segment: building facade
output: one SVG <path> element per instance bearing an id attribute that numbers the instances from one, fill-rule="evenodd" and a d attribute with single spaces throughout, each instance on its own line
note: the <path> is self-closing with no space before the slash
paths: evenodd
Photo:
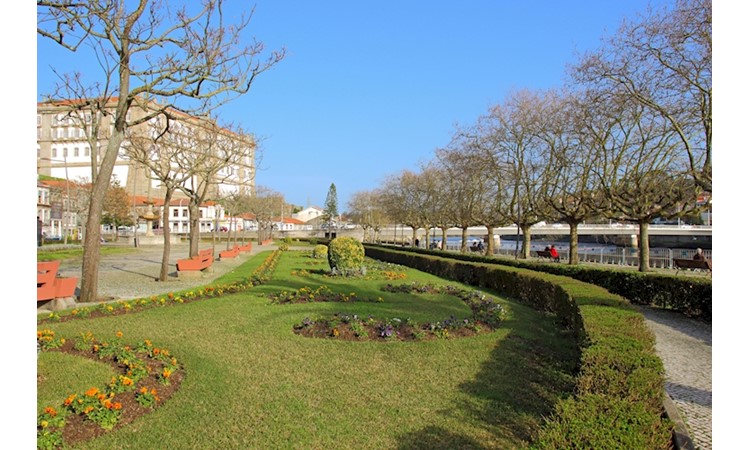
<path id="1" fill-rule="evenodd" d="M 75 101 L 66 100 L 37 103 L 37 175 L 84 183 L 92 181 L 92 161 L 99 165 L 107 146 L 107 141 L 114 128 L 114 118 L 110 115 L 104 115 L 75 109 Z M 183 174 L 192 169 L 189 158 L 194 154 L 196 159 L 204 158 L 203 162 L 195 161 L 195 165 L 206 164 L 205 155 L 218 155 L 213 161 L 220 161 L 212 169 L 184 179 L 182 184 L 189 189 L 195 189 L 205 183 L 203 173 L 210 173 L 209 191 L 207 198 L 215 199 L 232 192 L 251 193 L 255 191 L 255 143 L 251 136 L 241 135 L 220 127 L 210 119 L 190 116 L 176 111 L 170 111 L 171 120 L 171 130 L 187 130 L 194 138 L 194 146 L 187 146 L 183 154 L 188 160 L 178 165 L 173 153 L 165 157 L 171 164 L 170 171 L 177 175 Z M 165 188 L 158 174 L 147 165 L 139 162 L 134 150 L 136 137 L 153 136 L 155 130 L 166 122 L 162 117 L 157 116 L 130 128 L 121 146 L 113 169 L 112 178 L 134 198 L 143 197 L 157 201 L 164 196 Z M 126 120 L 132 124 L 143 119 L 159 107 L 150 101 L 130 108 Z M 57 228 L 58 224 L 52 216 L 52 207 L 44 209 L 40 190 L 38 206 L 45 229 Z M 187 204 L 187 196 L 178 189 L 172 194 L 175 201 Z M 160 141 L 154 140 L 154 146 L 167 146 L 169 133 Z M 173 221 L 177 229 L 184 229 L 181 215 Z M 202 138 L 210 133 L 217 135 L 209 142 Z M 88 137 L 94 134 L 98 135 L 97 140 Z"/>

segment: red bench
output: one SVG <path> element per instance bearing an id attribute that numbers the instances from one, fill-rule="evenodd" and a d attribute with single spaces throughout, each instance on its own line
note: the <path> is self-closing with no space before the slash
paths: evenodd
<path id="1" fill-rule="evenodd" d="M 60 262 L 59 260 L 44 262 L 37 262 L 37 301 L 43 301 L 68 298 L 74 296 L 76 287 L 78 281 L 78 277 L 58 277 L 57 273 L 59 268 Z"/>
<path id="2" fill-rule="evenodd" d="M 252 249 L 252 242 L 248 242 L 244 245 L 242 245 L 238 247 L 239 251 L 242 252 L 251 251 Z"/>
<path id="3" fill-rule="evenodd" d="M 239 246 L 235 245 L 232 249 L 223 251 L 219 253 L 219 255 L 221 259 L 238 257 L 239 253 Z"/>
<path id="4" fill-rule="evenodd" d="M 205 249 L 199 251 L 198 255 L 187 259 L 180 259 L 176 261 L 177 269 L 179 271 L 201 271 L 210 267 L 213 261 L 213 249 Z"/>
<path id="5" fill-rule="evenodd" d="M 271 239 L 265 239 L 267 240 L 263 240 L 260 244 L 261 245 L 268 245 L 272 243 L 274 241 Z"/>

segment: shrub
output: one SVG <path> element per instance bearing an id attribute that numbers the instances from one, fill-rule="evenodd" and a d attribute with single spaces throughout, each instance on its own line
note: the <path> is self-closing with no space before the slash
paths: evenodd
<path id="1" fill-rule="evenodd" d="M 355 273 L 361 273 L 364 266 L 364 262 L 365 252 L 362 243 L 354 238 L 348 237 L 339 237 L 330 241 L 328 248 L 328 261 L 332 271 L 335 273 L 345 275 L 351 275 Z"/>
<path id="2" fill-rule="evenodd" d="M 312 253 L 312 257 L 318 259 L 327 258 L 328 252 L 328 247 L 324 245 L 320 244 L 315 246 Z"/>

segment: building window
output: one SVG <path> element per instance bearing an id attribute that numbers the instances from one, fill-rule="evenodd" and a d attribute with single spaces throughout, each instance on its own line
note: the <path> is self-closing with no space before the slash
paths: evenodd
<path id="1" fill-rule="evenodd" d="M 68 150 L 67 148 L 63 148 L 63 158 L 67 158 L 68 154 Z"/>
<path id="2" fill-rule="evenodd" d="M 188 215 L 188 211 L 187 209 L 183 209 L 182 211 L 182 215 L 183 217 L 187 217 Z"/>
<path id="3" fill-rule="evenodd" d="M 85 148 L 84 152 L 86 157 L 90 157 L 90 149 L 89 147 L 85 147 Z"/>
<path id="4" fill-rule="evenodd" d="M 68 128 L 67 131 L 67 137 L 70 138 L 74 138 L 74 128 Z"/>
<path id="5" fill-rule="evenodd" d="M 59 116 L 57 115 L 53 115 L 52 118 L 52 126 L 57 126 L 59 122 Z"/>
<path id="6" fill-rule="evenodd" d="M 51 153 L 52 158 L 56 158 L 57 156 L 57 148 L 54 148 L 53 146 Z"/>
<path id="7" fill-rule="evenodd" d="M 173 211 L 173 217 L 179 217 L 179 209 L 175 208 Z"/>
<path id="8" fill-rule="evenodd" d="M 62 139 L 64 136 L 64 129 L 62 128 L 57 128 L 57 137 L 58 139 Z"/>
<path id="9" fill-rule="evenodd" d="M 73 156 L 76 157 L 80 156 L 79 155 L 79 148 L 77 147 L 75 147 L 73 152 Z"/>

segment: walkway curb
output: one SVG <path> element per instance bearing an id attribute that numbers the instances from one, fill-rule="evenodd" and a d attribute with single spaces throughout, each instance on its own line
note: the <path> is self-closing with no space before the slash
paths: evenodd
<path id="1" fill-rule="evenodd" d="M 665 393 L 663 402 L 666 415 L 674 425 L 674 429 L 672 433 L 672 437 L 675 450 L 695 450 L 695 447 L 691 439 L 686 425 L 683 421 L 676 406 L 669 395 Z"/>

